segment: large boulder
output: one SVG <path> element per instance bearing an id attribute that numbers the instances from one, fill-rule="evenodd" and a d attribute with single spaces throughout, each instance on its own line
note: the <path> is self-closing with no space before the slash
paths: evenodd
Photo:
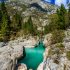
<path id="1" fill-rule="evenodd" d="M 25 64 L 21 64 L 18 66 L 18 70 L 27 70 L 27 66 Z"/>

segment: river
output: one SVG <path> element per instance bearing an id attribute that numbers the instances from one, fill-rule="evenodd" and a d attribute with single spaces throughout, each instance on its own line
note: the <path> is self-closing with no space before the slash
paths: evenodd
<path id="1" fill-rule="evenodd" d="M 45 48 L 44 49 L 44 45 L 41 41 L 37 46 L 38 47 L 32 48 L 25 48 L 26 54 L 26 56 L 20 60 L 19 59 L 19 63 L 23 63 L 26 64 L 28 69 L 38 70 L 37 69 L 38 65 L 43 61 L 43 55 Z"/>

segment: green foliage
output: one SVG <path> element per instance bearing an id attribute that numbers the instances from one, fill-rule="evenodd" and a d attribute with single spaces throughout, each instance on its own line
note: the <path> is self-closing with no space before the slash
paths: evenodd
<path id="1" fill-rule="evenodd" d="M 69 16 L 70 12 L 69 11 L 69 15 L 65 8 L 63 4 L 62 4 L 60 8 L 61 9 L 57 9 L 57 13 L 55 14 L 50 15 L 50 21 L 49 25 L 46 25 L 45 28 L 45 32 L 43 33 L 49 33 L 55 30 L 64 30 L 70 25 L 69 20 L 70 22 L 70 14 Z"/>
<path id="2" fill-rule="evenodd" d="M 68 7 L 69 7 L 68 12 L 70 12 L 70 4 L 69 2 Z"/>
<path id="3" fill-rule="evenodd" d="M 53 56 L 51 55 L 57 54 L 57 57 L 59 57 L 60 51 L 61 50 L 57 49 L 51 48 L 49 51 L 49 55 L 47 56 Z"/>
<path id="4" fill-rule="evenodd" d="M 55 30 L 59 28 L 58 23 L 57 19 L 58 20 L 57 14 L 52 14 L 54 15 L 50 16 L 51 18 L 50 19 L 51 21 L 48 26 L 47 24 L 45 27 L 45 33 L 49 33 L 53 31 L 54 30 Z"/>
<path id="5" fill-rule="evenodd" d="M 60 29 L 65 29 L 70 26 L 70 5 L 69 3 L 69 7 L 68 11 L 66 10 L 63 4 L 62 4 L 60 8 L 61 9 L 57 9 L 58 20 L 58 24 Z"/>
<path id="6" fill-rule="evenodd" d="M 70 51 L 67 51 L 66 55 L 69 60 L 70 60 Z"/>
<path id="7" fill-rule="evenodd" d="M 62 42 L 64 37 L 65 37 L 65 35 L 63 31 L 61 30 L 56 30 L 52 32 L 52 42 L 53 44 Z"/>
<path id="8" fill-rule="evenodd" d="M 12 23 L 11 24 L 12 30 L 16 32 L 17 31 L 21 29 L 22 23 L 22 19 L 21 15 L 16 12 L 12 19 Z"/>
<path id="9" fill-rule="evenodd" d="M 66 10 L 63 4 L 61 4 L 61 6 L 59 10 L 57 10 L 58 20 L 59 29 L 65 29 L 66 28 L 65 21 Z"/>
<path id="10" fill-rule="evenodd" d="M 1 30 L 1 26 L 2 18 L 2 13 L 0 9 L 0 28 Z"/>
<path id="11" fill-rule="evenodd" d="M 8 13 L 6 9 L 5 4 L 3 1 L 1 4 L 0 17 L 0 39 L 4 41 L 4 40 L 8 40 L 6 39 L 8 35 L 9 37 L 10 31 L 10 16 L 9 18 Z"/>
<path id="12" fill-rule="evenodd" d="M 68 20 L 69 23 L 68 26 L 70 26 L 70 4 L 67 6 L 69 6 L 68 13 L 69 22 Z"/>
<path id="13" fill-rule="evenodd" d="M 48 56 L 54 55 L 56 53 L 51 49 L 50 48 Z"/>
<path id="14" fill-rule="evenodd" d="M 9 18 L 8 14 L 7 9 L 4 2 L 1 3 L 1 8 L 2 16 L 4 13 L 7 17 L 9 20 Z"/>
<path id="15" fill-rule="evenodd" d="M 7 9 L 4 2 L 2 2 L 0 8 L 1 6 L 0 11 L 0 40 L 3 41 L 4 41 L 4 38 L 6 41 L 7 36 L 11 37 L 12 35 L 15 36 L 19 36 L 15 34 L 18 34 L 21 30 L 22 32 L 22 28 L 23 28 L 24 33 L 27 34 L 36 35 L 37 31 L 36 33 L 36 27 L 33 23 L 31 17 L 31 15 L 28 20 L 25 24 L 24 23 L 22 27 L 22 23 L 22 19 L 21 14 L 18 13 L 20 12 L 17 12 L 13 15 L 11 19 L 10 20 L 10 16 L 8 14 Z"/>
<path id="16" fill-rule="evenodd" d="M 62 49 L 64 48 L 64 45 L 61 43 L 60 43 L 56 45 L 57 48 Z"/>
<path id="17" fill-rule="evenodd" d="M 60 53 L 61 55 L 64 51 L 65 46 L 61 43 L 57 43 L 56 45 L 56 49 L 57 47 L 60 51 Z"/>
<path id="18" fill-rule="evenodd" d="M 3 36 L 7 35 L 8 27 L 8 21 L 6 16 L 4 14 L 2 17 L 2 23 L 1 28 L 1 32 Z"/>
<path id="19" fill-rule="evenodd" d="M 23 31 L 25 34 L 38 35 L 40 36 L 42 32 L 38 32 L 37 29 L 36 25 L 34 25 L 32 20 L 31 17 L 31 15 L 29 18 L 26 23 L 25 22 L 22 27 L 22 20 L 21 14 L 18 13 L 20 12 L 16 12 L 12 18 L 11 20 L 10 17 L 8 14 L 7 9 L 4 2 L 1 3 L 0 16 L 0 37 L 2 38 L 10 35 L 11 34 L 16 33 L 14 34 L 20 33 L 18 32 L 22 30 L 23 27 Z M 63 41 L 64 35 L 63 30 L 67 28 L 66 27 L 70 26 L 70 5 L 69 8 L 68 13 L 66 10 L 63 4 L 62 4 L 60 8 L 61 9 L 57 9 L 57 13 L 56 14 L 52 14 L 50 17 L 50 23 L 49 24 L 45 26 L 45 30 L 44 33 L 50 33 L 51 32 L 53 36 L 52 40 L 54 44 L 55 43 L 58 43 Z M 25 9 L 26 8 L 22 9 L 25 10 Z M 23 6 L 25 7 L 24 4 Z"/>
<path id="20" fill-rule="evenodd" d="M 30 34 L 35 35 L 36 33 L 35 29 L 37 28 L 33 25 L 33 23 L 31 17 L 31 15 L 26 23 L 24 23 L 23 28 L 23 29 L 25 33 L 26 34 Z"/>

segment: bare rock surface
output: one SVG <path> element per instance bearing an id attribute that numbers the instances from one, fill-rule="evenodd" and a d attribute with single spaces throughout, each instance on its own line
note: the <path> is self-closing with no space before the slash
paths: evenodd
<path id="1" fill-rule="evenodd" d="M 18 70 L 27 70 L 27 66 L 24 64 L 20 64 L 22 65 L 18 66 Z"/>
<path id="2" fill-rule="evenodd" d="M 4 46 L 0 48 L 0 70 L 14 70 L 17 63 L 17 59 L 23 56 L 23 46 L 18 45 L 14 46 L 10 46 L 6 45 L 8 46 Z"/>
<path id="3" fill-rule="evenodd" d="M 24 46 L 26 48 L 31 48 L 35 47 L 35 46 L 38 42 L 39 39 L 37 38 L 36 40 L 35 38 L 30 36 L 31 37 L 24 39 L 26 38 L 20 37 L 15 40 L 10 41 L 8 44 L 9 45 L 16 46 L 17 45 Z"/>

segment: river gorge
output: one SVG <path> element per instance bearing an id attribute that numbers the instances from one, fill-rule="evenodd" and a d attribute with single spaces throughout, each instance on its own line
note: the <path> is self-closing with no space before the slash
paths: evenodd
<path id="1" fill-rule="evenodd" d="M 38 70 L 37 69 L 38 65 L 43 61 L 43 55 L 45 48 L 43 43 L 41 42 L 39 42 L 38 46 L 37 44 L 35 48 L 25 48 L 26 56 L 20 60 L 19 59 L 19 63 L 21 63 L 24 64 L 22 63 L 26 64 L 28 69 Z"/>

